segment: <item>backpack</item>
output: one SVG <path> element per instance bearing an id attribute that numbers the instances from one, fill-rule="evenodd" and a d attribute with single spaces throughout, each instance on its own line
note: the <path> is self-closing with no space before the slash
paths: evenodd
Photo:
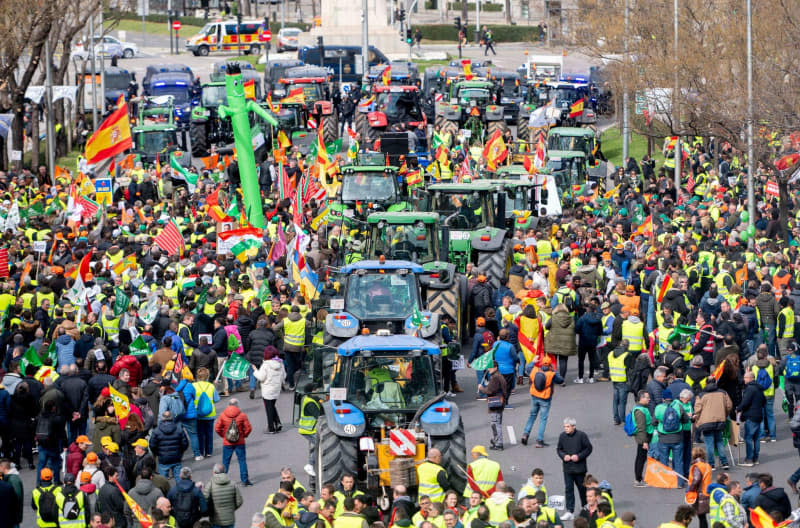
<path id="1" fill-rule="evenodd" d="M 37 487 L 41 491 L 38 502 L 38 512 L 39 516 L 43 522 L 52 523 L 56 523 L 58 520 L 58 510 L 55 495 L 52 488 L 50 489 L 44 489 L 41 487 Z"/>
<path id="2" fill-rule="evenodd" d="M 195 515 L 199 514 L 199 511 L 195 511 L 197 508 L 194 503 L 194 497 L 193 490 L 183 491 L 177 489 L 172 507 L 172 512 L 176 520 L 180 526 L 189 525 L 195 520 Z"/>
<path id="3" fill-rule="evenodd" d="M 540 370 L 534 376 L 533 385 L 536 390 L 540 392 L 544 391 L 547 386 L 547 377 L 545 373 Z"/>
<path id="4" fill-rule="evenodd" d="M 487 330 L 483 332 L 482 336 L 483 342 L 489 346 L 490 349 L 494 344 L 495 342 L 495 338 L 493 333 Z"/>
<path id="5" fill-rule="evenodd" d="M 230 423 L 226 430 L 225 435 L 225 440 L 229 442 L 234 443 L 238 442 L 240 438 L 239 428 L 235 418 L 233 418 Z"/>
<path id="6" fill-rule="evenodd" d="M 173 417 L 176 419 L 185 414 L 185 410 L 186 410 L 183 399 L 183 395 L 176 392 L 164 396 L 172 400 L 172 402 L 168 402 L 168 406 L 167 408 L 173 412 Z"/>
<path id="7" fill-rule="evenodd" d="M 560 303 L 564 304 L 567 309 L 569 313 L 573 313 L 575 310 L 575 303 L 572 296 L 570 292 L 565 293 L 561 292 L 557 292 L 558 300 Z"/>
<path id="8" fill-rule="evenodd" d="M 765 368 L 759 368 L 758 373 L 756 377 L 756 383 L 765 391 L 769 389 L 772 385 L 772 380 L 769 375 Z"/>
<path id="9" fill-rule="evenodd" d="M 198 400 L 197 405 L 197 413 L 198 417 L 205 417 L 212 413 L 214 409 L 213 404 L 208 396 L 206 392 L 202 392 Z"/>
<path id="10" fill-rule="evenodd" d="M 52 417 L 45 415 L 41 415 L 38 419 L 36 424 L 35 435 L 35 440 L 39 443 L 45 443 L 51 441 L 52 423 Z"/>
<path id="11" fill-rule="evenodd" d="M 149 404 L 149 401 L 145 398 L 138 398 L 135 403 L 139 409 L 141 413 L 145 431 L 149 431 L 155 424 L 155 416 L 153 411 Z"/>
<path id="12" fill-rule="evenodd" d="M 229 352 L 232 352 L 238 349 L 240 345 L 239 339 L 233 334 L 228 335 L 227 344 L 227 348 Z"/>
<path id="13" fill-rule="evenodd" d="M 77 519 L 81 511 L 77 501 L 77 493 L 74 491 L 70 491 L 65 493 L 61 492 L 64 494 L 64 504 L 62 510 L 62 516 L 69 520 L 73 520 Z"/>
<path id="14" fill-rule="evenodd" d="M 635 408 L 629 411 L 626 415 L 623 429 L 627 436 L 633 436 L 636 434 L 637 428 L 634 415 Z"/>
<path id="15" fill-rule="evenodd" d="M 786 379 L 790 381 L 800 381 L 800 358 L 797 354 L 793 354 L 788 357 L 785 369 Z"/>
<path id="16" fill-rule="evenodd" d="M 662 421 L 662 426 L 665 433 L 676 433 L 681 431 L 681 423 L 680 416 L 676 410 L 672 405 L 668 405 L 664 413 Z"/>

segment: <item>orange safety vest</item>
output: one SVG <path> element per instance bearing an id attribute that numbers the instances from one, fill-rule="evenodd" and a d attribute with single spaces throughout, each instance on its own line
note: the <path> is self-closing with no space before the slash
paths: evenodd
<path id="1" fill-rule="evenodd" d="M 788 285 L 792 277 L 791 273 L 786 273 L 783 277 L 779 277 L 777 274 L 773 276 L 772 280 L 773 286 L 777 290 L 775 294 L 777 300 L 781 298 L 783 286 Z"/>
<path id="2" fill-rule="evenodd" d="M 711 466 L 706 462 L 696 462 L 691 465 L 689 472 L 689 488 L 693 488 L 693 483 L 692 481 L 695 469 L 699 469 L 701 476 L 701 483 L 698 488 L 698 494 L 709 495 L 705 492 L 710 484 L 711 484 L 712 474 Z"/>
<path id="3" fill-rule="evenodd" d="M 634 313 L 639 314 L 640 297 L 635 295 L 634 296 L 622 295 L 618 297 L 618 298 L 623 308 L 628 308 L 628 309 L 632 315 Z"/>
<path id="4" fill-rule="evenodd" d="M 552 380 L 555 374 L 554 370 L 543 371 L 540 367 L 535 367 L 530 375 L 531 384 L 530 387 L 530 394 L 535 397 L 546 400 L 550 398 L 552 393 Z M 535 377 L 538 372 L 542 372 L 545 374 L 546 378 L 545 388 L 541 391 L 537 390 L 534 384 Z"/>

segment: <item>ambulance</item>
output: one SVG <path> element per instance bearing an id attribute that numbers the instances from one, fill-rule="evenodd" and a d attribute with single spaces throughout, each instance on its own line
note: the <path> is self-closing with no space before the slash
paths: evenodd
<path id="1" fill-rule="evenodd" d="M 185 47 L 196 56 L 206 56 L 213 51 L 234 51 L 241 50 L 246 54 L 253 54 L 258 55 L 266 41 L 262 41 L 262 35 L 266 29 L 261 20 L 244 20 L 238 24 L 236 19 L 226 19 L 207 23 L 197 34 L 187 39 Z"/>

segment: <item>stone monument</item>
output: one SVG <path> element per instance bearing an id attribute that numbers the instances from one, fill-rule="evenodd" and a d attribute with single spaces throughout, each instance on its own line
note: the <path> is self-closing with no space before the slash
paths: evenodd
<path id="1" fill-rule="evenodd" d="M 362 2 L 355 0 L 321 0 L 321 26 L 312 28 L 310 32 L 315 44 L 317 36 L 323 36 L 325 45 L 347 45 L 362 46 Z M 368 9 L 369 45 L 377 48 L 385 54 L 396 54 L 407 52 L 407 46 L 398 31 L 390 26 L 390 7 L 385 0 L 367 0 Z"/>

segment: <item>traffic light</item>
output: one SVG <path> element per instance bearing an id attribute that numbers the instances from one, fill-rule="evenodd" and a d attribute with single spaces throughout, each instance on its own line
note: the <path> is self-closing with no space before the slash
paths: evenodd
<path id="1" fill-rule="evenodd" d="M 404 7 L 401 7 L 399 12 L 398 15 L 398 20 L 401 22 L 405 20 L 406 16 L 406 12 Z"/>
<path id="2" fill-rule="evenodd" d="M 413 41 L 412 29 L 406 29 L 406 42 L 408 45 L 412 45 Z"/>
<path id="3" fill-rule="evenodd" d="M 457 30 L 460 30 L 461 28 L 461 18 L 460 16 L 456 16 L 454 21 L 454 25 Z"/>

